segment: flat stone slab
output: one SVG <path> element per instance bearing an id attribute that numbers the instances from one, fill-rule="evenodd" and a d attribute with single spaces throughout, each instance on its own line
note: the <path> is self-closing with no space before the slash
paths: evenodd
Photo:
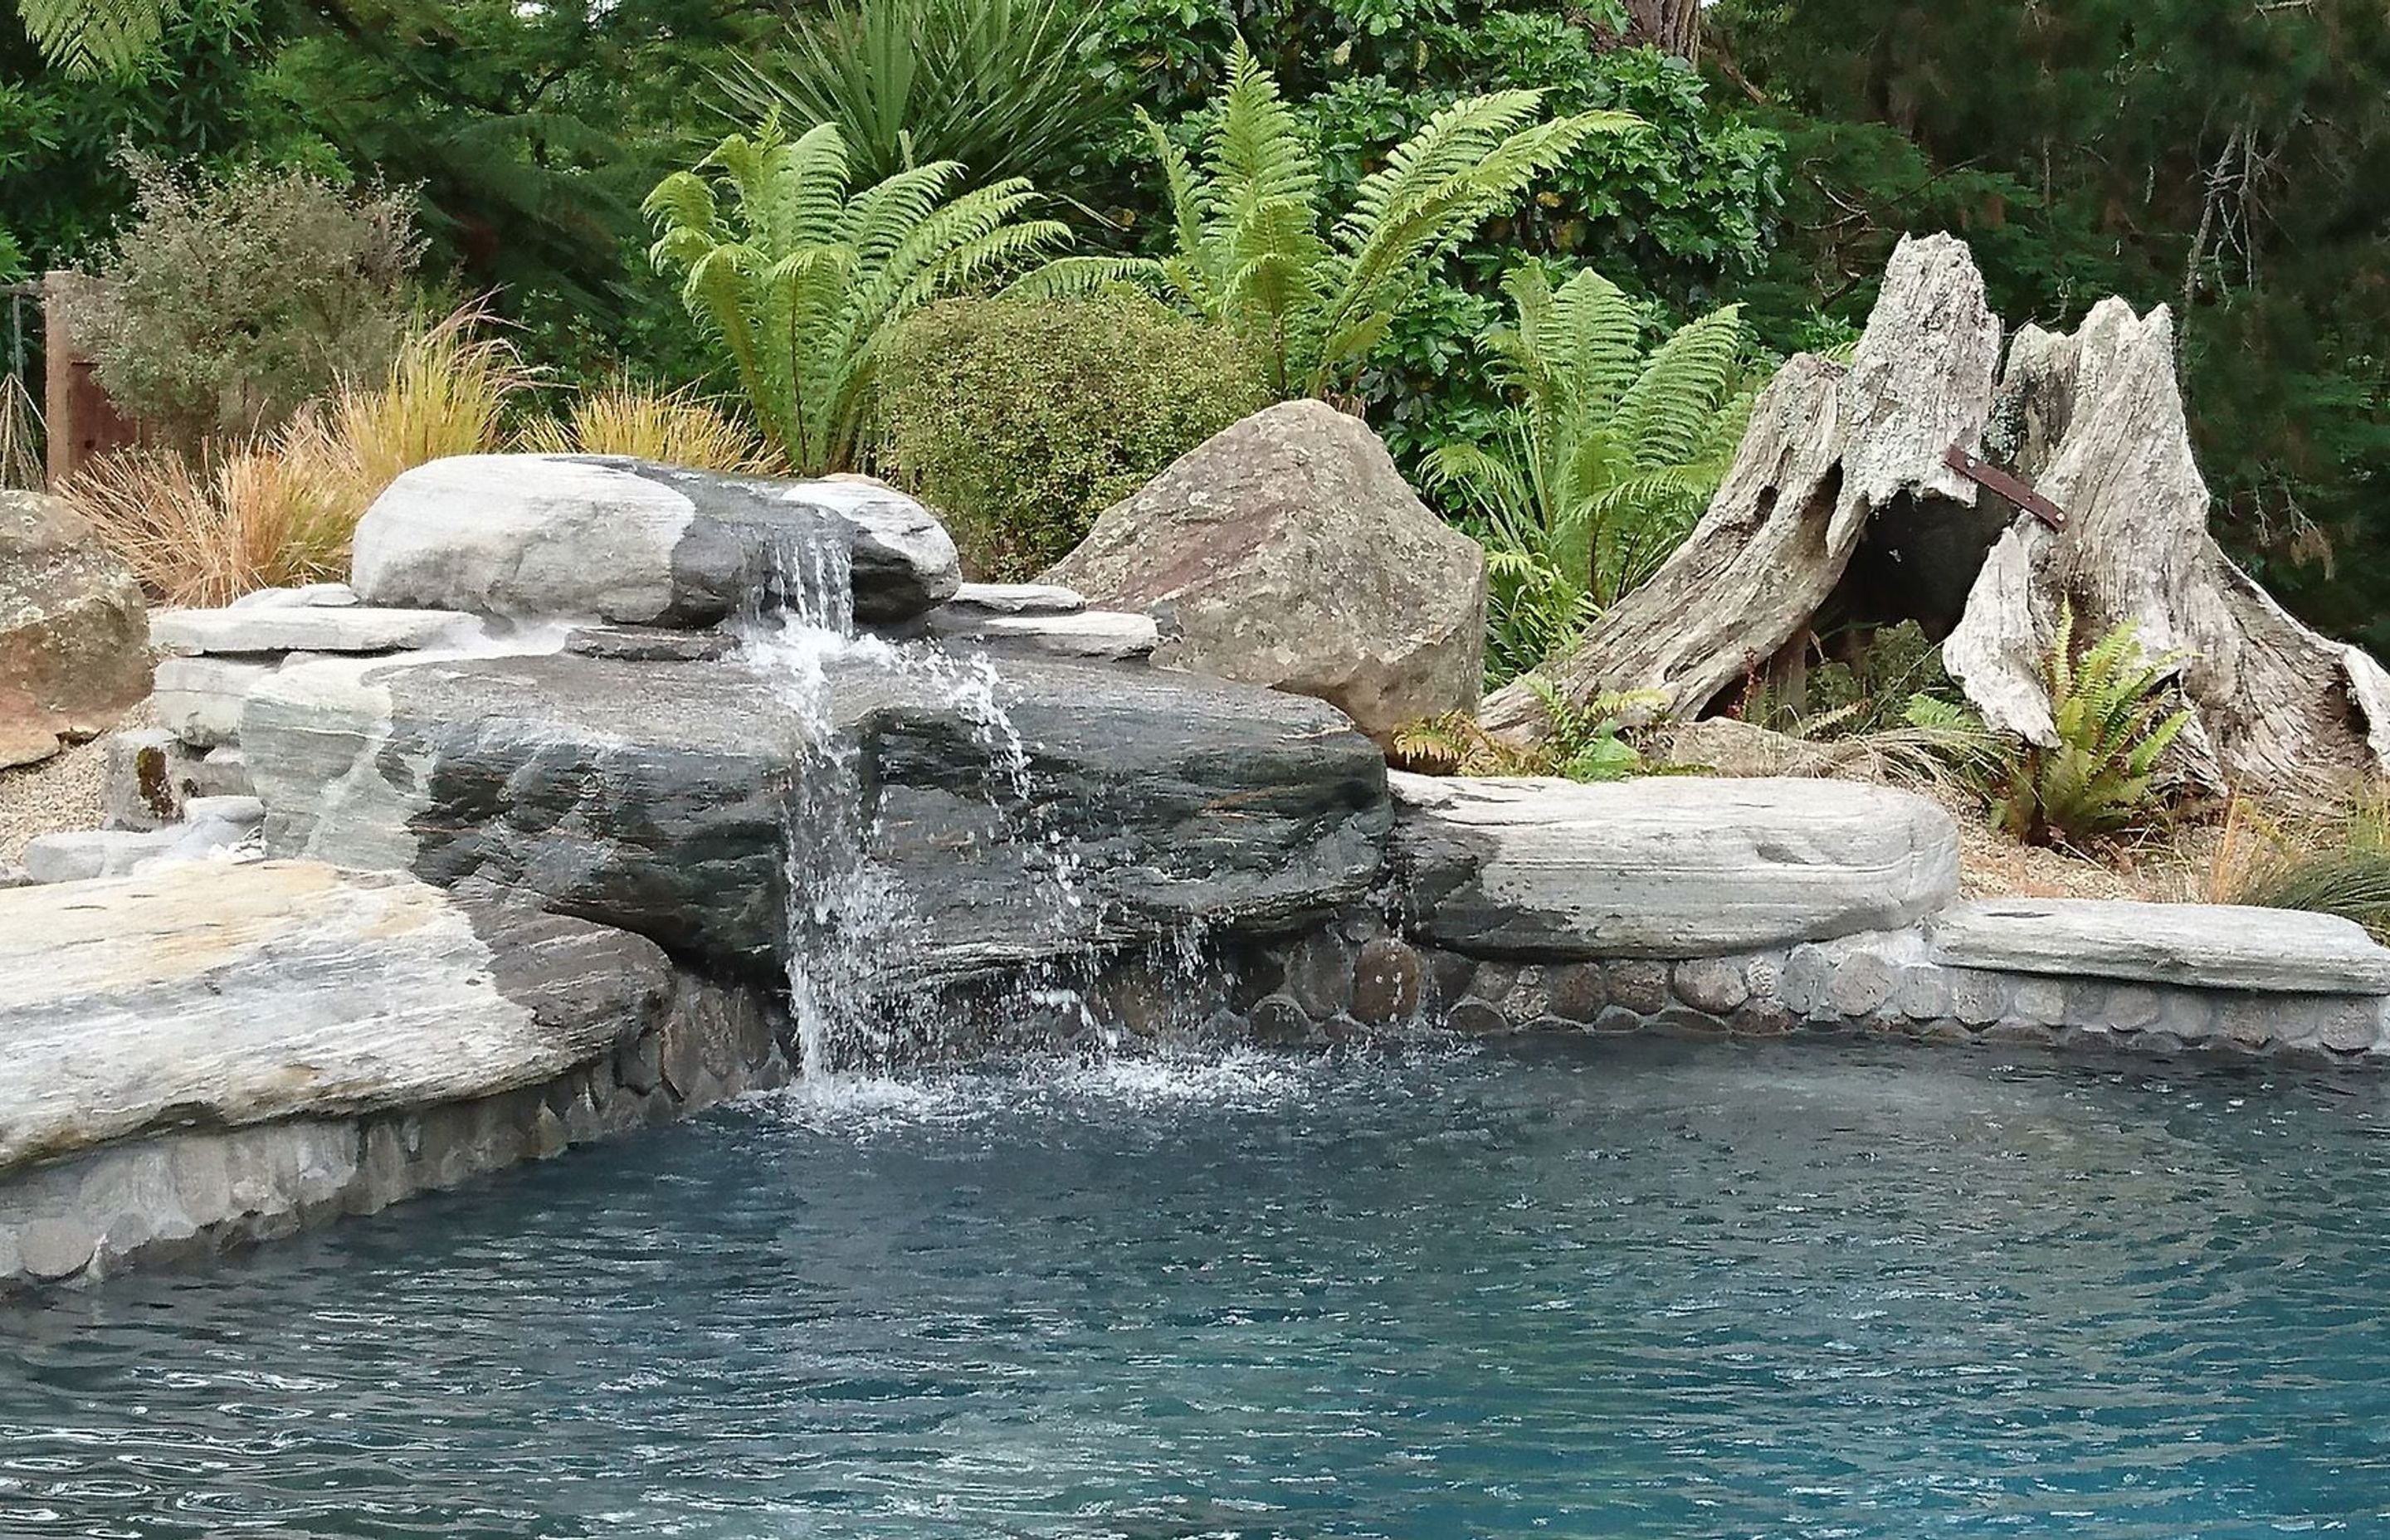
<path id="1" fill-rule="evenodd" d="M 276 587 L 255 590 L 231 600 L 231 609 L 354 606 L 360 602 L 353 589 L 345 583 L 322 583 L 287 587 Z"/>
<path id="2" fill-rule="evenodd" d="M 1471 955 L 1565 958 L 1692 958 L 1909 926 L 1951 901 L 1958 892 L 1958 835 L 1949 816 L 1925 799 L 1881 786 L 1821 779 L 1651 777 L 1593 786 L 1546 778 L 1430 777 L 1397 772 L 1388 776 L 1397 813 L 1391 855 L 1407 886 L 1415 934 Z"/>
<path id="3" fill-rule="evenodd" d="M 1068 615 L 1086 610 L 1089 601 L 1075 590 L 1060 584 L 964 583 L 937 612 L 959 617 L 967 612 L 982 615 Z"/>
<path id="4" fill-rule="evenodd" d="M 2336 916 L 2262 907 L 2055 899 L 2001 899 L 1956 905 L 1935 918 L 1929 930 L 1936 959 L 1949 965 L 2042 974 L 2086 976 L 2213 989 L 2298 994 L 2390 995 L 2390 954 L 2353 921 Z"/>
<path id="5" fill-rule="evenodd" d="M 126 878 L 0 892 L 0 1171 L 170 1127 L 231 1128 L 302 1116 L 339 1116 L 466 1100 L 545 1082 L 610 1049 L 649 1024 L 671 986 L 670 966 L 653 943 L 582 921 L 476 906 L 399 873 L 343 873 L 318 863 L 197 864 Z"/>
<path id="6" fill-rule="evenodd" d="M 183 743 L 203 749 L 237 743 L 242 707 L 250 691 L 278 666 L 278 661 L 242 658 L 171 657 L 158 663 L 152 698 L 159 725 Z"/>
<path id="7" fill-rule="evenodd" d="M 1160 628 L 1152 617 L 1142 612 L 1089 610 L 1074 613 L 983 613 L 943 607 L 929 617 L 931 634 L 945 638 L 1017 646 L 1058 656 L 1124 661 L 1150 658 L 1161 642 Z"/>
<path id="8" fill-rule="evenodd" d="M 149 616 L 152 645 L 177 656 L 271 653 L 299 651 L 347 654 L 378 653 L 466 644 L 479 636 L 481 629 L 473 618 L 453 610 L 301 604 L 292 606 L 161 610 Z"/>

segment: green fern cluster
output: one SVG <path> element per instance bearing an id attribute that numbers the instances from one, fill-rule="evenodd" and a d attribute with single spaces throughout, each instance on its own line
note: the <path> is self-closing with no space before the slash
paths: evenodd
<path id="1" fill-rule="evenodd" d="M 817 475 L 851 465 L 873 375 L 898 324 L 919 308 L 996 272 L 1045 257 L 1068 238 L 1060 222 L 1019 218 L 1034 197 L 1025 180 L 1013 177 L 950 197 L 963 169 L 953 161 L 936 161 L 897 173 L 850 196 L 848 160 L 842 134 L 834 124 L 818 124 L 790 141 L 769 117 L 756 136 L 728 135 L 694 171 L 673 173 L 658 185 L 643 205 L 659 234 L 649 254 L 659 270 L 681 272 L 683 302 L 727 346 L 760 427 L 798 475 Z"/>
<path id="2" fill-rule="evenodd" d="M 1404 726 L 1394 737 L 1394 758 L 1402 766 L 1438 775 L 1508 776 L 1556 776 L 1585 782 L 1616 780 L 1645 770 L 1643 753 L 1625 736 L 1630 725 L 1665 706 L 1665 696 L 1653 690 L 1608 692 L 1574 706 L 1541 676 L 1530 674 L 1524 680 L 1545 707 L 1552 729 L 1546 738 L 1532 744 L 1514 743 L 1489 734 L 1469 712 L 1458 712 Z"/>
<path id="3" fill-rule="evenodd" d="M 1761 377 L 1745 366 L 1746 336 L 1739 307 L 1728 306 L 1687 324 L 1647 355 L 1640 312 L 1615 284 L 1587 269 L 1554 289 L 1540 269 L 1525 266 L 1505 276 L 1514 318 L 1481 338 L 1513 400 L 1490 443 L 1440 446 L 1422 466 L 1429 485 L 1463 502 L 1489 554 L 1488 684 L 1495 687 L 1562 653 L 1598 613 L 1645 580 L 1685 538 L 1722 479 L 1745 428 Z"/>
<path id="4" fill-rule="evenodd" d="M 2165 681 L 2183 659 L 2179 653 L 2152 659 L 2143 653 L 2133 620 L 2122 621 L 2076 656 L 2074 647 L 2075 617 L 2070 604 L 2062 603 L 2055 635 L 2041 664 L 2042 682 L 2050 702 L 2057 743 L 2053 748 L 2021 741 L 2010 749 L 1996 813 L 2006 833 L 2027 843 L 2049 843 L 2060 839 L 2080 846 L 2122 833 L 2148 820 L 2162 808 L 2153 779 L 2158 760 L 2191 719 L 2189 710 L 2165 711 Z"/>
<path id="5" fill-rule="evenodd" d="M 1322 232 L 1321 161 L 1273 78 L 1239 39 L 1232 51 L 1226 91 L 1205 140 L 1200 168 L 1148 114 L 1138 113 L 1164 172 L 1174 221 L 1174 250 L 1166 258 L 1069 258 L 1049 268 L 1044 281 L 1053 289 L 1081 289 L 1124 280 L 1147 284 L 1204 319 L 1231 327 L 1257 343 L 1279 396 L 1326 395 L 1351 379 L 1453 247 L 1521 196 L 1536 176 L 1567 160 L 1589 136 L 1638 126 L 1631 114 L 1606 111 L 1544 120 L 1539 91 L 1510 90 L 1461 99 L 1437 112 L 1358 185 L 1351 209 Z"/>

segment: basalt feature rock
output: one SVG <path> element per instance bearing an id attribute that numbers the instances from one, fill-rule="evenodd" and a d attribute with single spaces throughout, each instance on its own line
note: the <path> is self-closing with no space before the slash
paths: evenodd
<path id="1" fill-rule="evenodd" d="M 62 740 L 96 737 L 149 691 L 150 670 L 144 601 L 131 571 L 103 548 L 88 525 L 60 499 L 32 493 L 0 490 L 0 768 L 40 761 L 56 752 Z"/>
<path id="2" fill-rule="evenodd" d="M 1382 444 L 1367 425 L 1314 400 L 1275 405 L 1226 429 L 1097 520 L 1085 542 L 1047 576 L 1104 608 L 1150 610 L 1163 624 L 1156 663 L 1317 697 L 1337 705 L 1366 731 L 1382 740 L 1402 724 L 1475 705 L 1482 677 L 1486 573 L 1482 548 L 1432 513 L 1403 481 Z"/>
<path id="3" fill-rule="evenodd" d="M 1399 813 L 1390 853 L 1420 938 L 1473 955 L 1551 958 L 1693 958 L 1909 926 L 1954 899 L 1958 881 L 1957 830 L 1947 815 L 1921 797 L 1877 786 L 1828 780 L 1654 777 L 1601 785 L 1529 778 L 1433 778 L 1397 773 L 1389 777 Z"/>
<path id="4" fill-rule="evenodd" d="M 411 871 L 439 885 L 505 886 L 563 912 L 640 931 L 676 952 L 758 968 L 786 962 L 790 818 L 850 829 L 875 891 L 892 902 L 882 961 L 895 979 L 957 977 L 1030 959 L 1149 941 L 1191 924 L 1226 933 L 1291 928 L 1344 906 L 1369 887 L 1390 816 L 1377 750 L 1323 704 L 1213 680 L 1037 658 L 1008 659 L 992 698 L 867 647 L 825 661 L 820 711 L 792 712 L 788 681 L 739 662 L 635 662 L 572 654 L 395 664 L 338 659 L 288 667 L 253 693 L 241 729 L 251 776 L 268 810 L 268 852 Z M 823 786 L 845 786 L 846 805 L 803 802 Z M 981 701 L 1004 707 L 1000 729 Z"/>
<path id="5" fill-rule="evenodd" d="M 944 529 L 921 504 L 880 483 L 861 478 L 790 481 L 723 475 L 623 457 L 509 455 L 451 457 L 412 469 L 394 481 L 361 520 L 354 545 L 353 585 L 366 604 L 476 611 L 511 617 L 566 616 L 632 624 L 706 626 L 771 596 L 795 578 L 851 582 L 854 615 L 868 622 L 901 622 L 949 597 L 959 585 L 959 558 Z M 844 573 L 793 574 L 785 569 L 791 552 L 839 550 Z"/>

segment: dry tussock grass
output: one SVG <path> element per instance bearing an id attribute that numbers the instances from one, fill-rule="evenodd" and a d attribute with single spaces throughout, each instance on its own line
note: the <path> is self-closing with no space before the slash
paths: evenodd
<path id="1" fill-rule="evenodd" d="M 501 446 L 506 404 L 533 381 L 510 342 L 489 332 L 490 314 L 469 305 L 405 341 L 380 384 L 347 386 L 262 438 L 191 456 L 166 447 L 134 447 L 100 457 L 61 489 L 155 597 L 172 605 L 220 605 L 255 589 L 344 575 L 355 523 L 374 499 L 404 470 L 446 456 L 490 452 Z"/>

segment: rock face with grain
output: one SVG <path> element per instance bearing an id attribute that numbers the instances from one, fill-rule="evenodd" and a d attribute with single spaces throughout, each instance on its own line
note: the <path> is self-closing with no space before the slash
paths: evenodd
<path id="1" fill-rule="evenodd" d="M 0 768 L 46 760 L 66 741 L 96 737 L 149 692 L 150 668 L 146 612 L 140 590 L 129 570 L 103 548 L 89 526 L 60 499 L 32 493 L 0 490 Z"/>
<path id="2" fill-rule="evenodd" d="M 1927 930 L 1937 959 L 1948 965 L 2039 974 L 2079 976 L 2257 992 L 2363 995 L 2390 995 L 2390 955 L 2353 921 L 2332 915 L 2246 906 L 2154 904 L 2083 900 L 2001 899 L 1956 905 L 1934 918 Z"/>
<path id="3" fill-rule="evenodd" d="M 1368 425 L 1315 401 L 1277 404 L 1221 431 L 1097 520 L 1085 542 L 1047 576 L 1102 608 L 1149 610 L 1162 624 L 1154 662 L 1327 699 L 1381 741 L 1403 723 L 1474 706 L 1482 675 L 1486 578 L 1482 549 L 1423 507 Z"/>
<path id="4" fill-rule="evenodd" d="M 394 481 L 361 520 L 354 541 L 352 585 L 366 605 L 472 611 L 511 618 L 572 617 L 634 624 L 708 626 L 800 581 L 835 576 L 789 571 L 793 554 L 832 543 L 842 549 L 857 619 L 904 621 L 952 596 L 959 584 L 959 557 L 944 530 L 921 504 L 880 483 L 858 478 L 788 481 L 723 475 L 622 457 L 507 455 L 452 457 L 412 469 Z"/>
<path id="5" fill-rule="evenodd" d="M 788 940 L 790 822 L 833 861 L 843 849 L 900 902 L 878 955 L 891 975 L 932 979 L 983 972 L 1096 946 L 1150 942 L 1195 921 L 1224 933 L 1288 930 L 1358 898 L 1375 877 L 1389 812 L 1378 751 L 1329 707 L 1299 698 L 1140 668 L 1018 656 L 1003 662 L 1001 693 L 1023 758 L 1016 780 L 966 696 L 861 653 L 829 662 L 820 742 L 770 676 L 729 662 L 634 662 L 569 654 L 396 665 L 340 659 L 287 666 L 252 694 L 241 727 L 250 774 L 267 808 L 270 853 L 409 871 L 443 886 L 497 886 L 733 968 L 778 968 Z M 845 891 L 864 874 L 842 868 L 819 878 Z"/>
<path id="6" fill-rule="evenodd" d="M 671 973 L 662 950 L 639 938 L 554 916 L 472 905 L 398 873 L 344 874 L 316 863 L 191 865 L 129 879 L 0 892 L 0 1048 L 12 1069 L 0 1082 L 0 1170 L 173 1126 L 235 1128 L 303 1114 L 323 1117 L 468 1099 L 545 1081 L 637 1033 L 662 1007 Z"/>
<path id="7" fill-rule="evenodd" d="M 1828 780 L 1660 777 L 1592 785 L 1537 778 L 1433 778 L 1396 773 L 1390 777 L 1398 813 L 1389 860 L 1404 884 L 1419 937 L 1471 955 L 1536 957 L 1689 958 L 1909 926 L 1955 898 L 1958 880 L 1957 831 L 1947 815 L 1921 797 L 1882 787 Z"/>

